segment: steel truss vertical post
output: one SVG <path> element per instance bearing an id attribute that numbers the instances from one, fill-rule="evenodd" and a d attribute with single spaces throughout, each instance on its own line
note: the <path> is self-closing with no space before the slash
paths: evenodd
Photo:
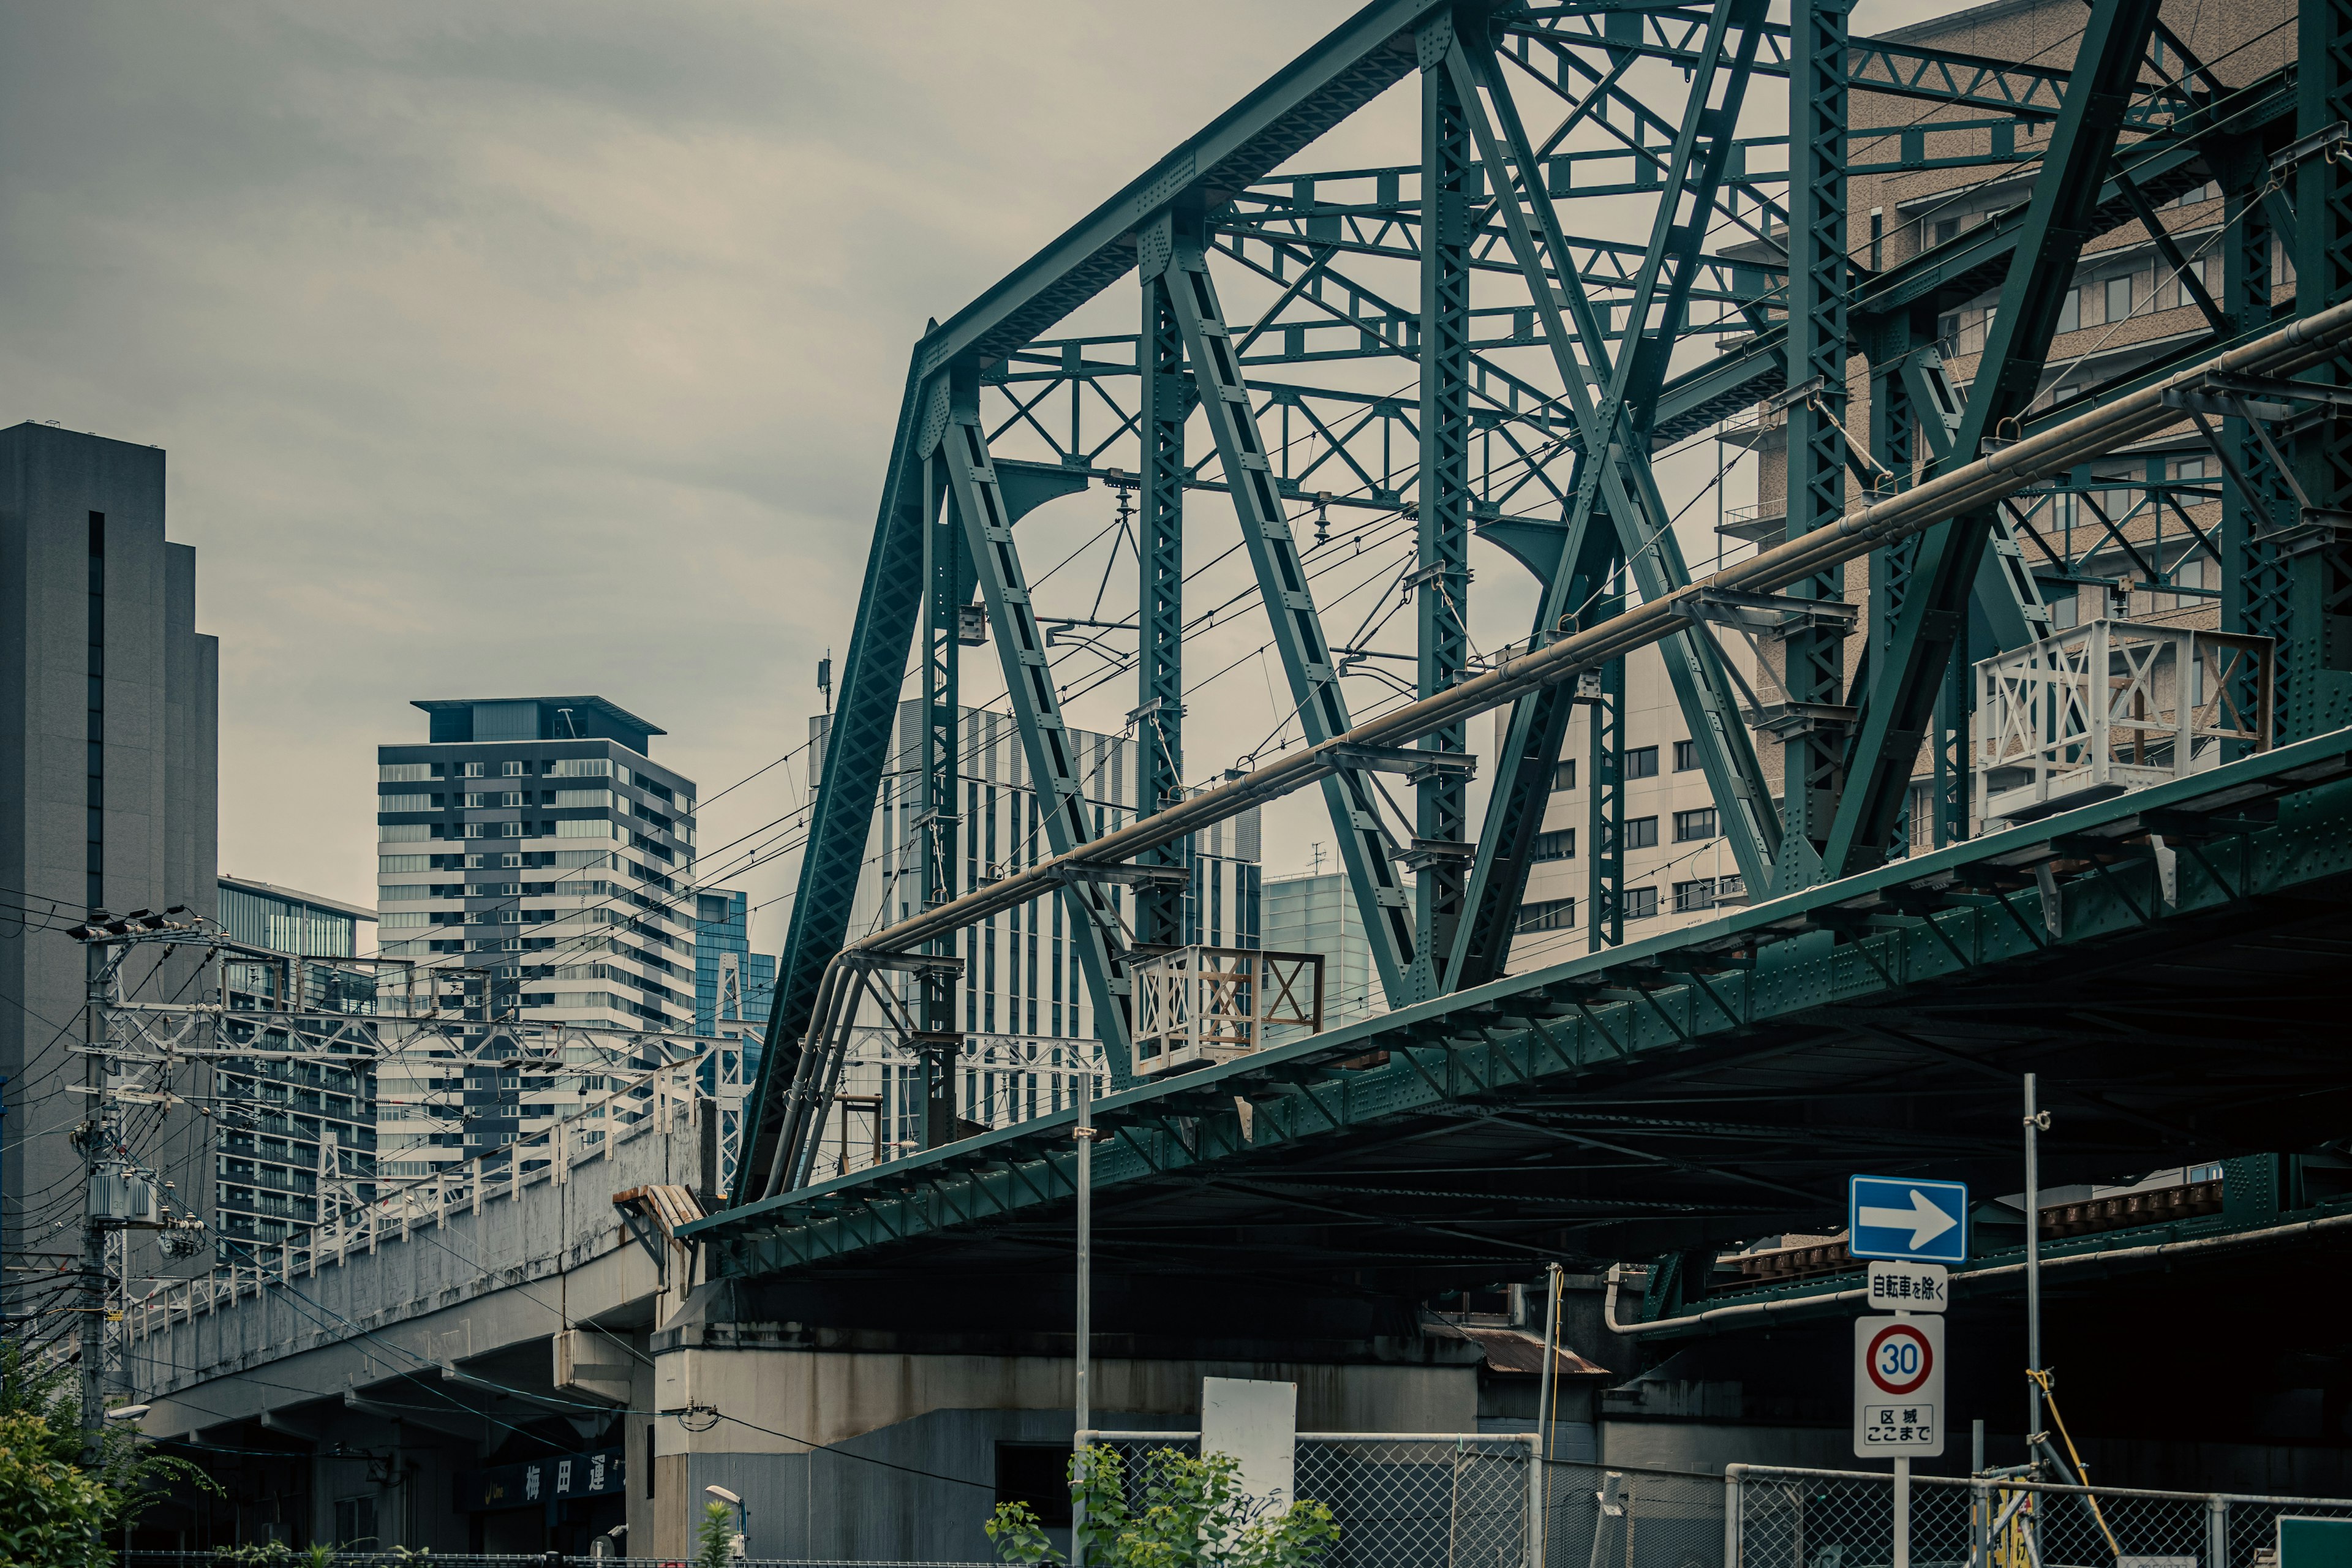
<path id="1" fill-rule="evenodd" d="M 2289 636 L 2278 657 L 2277 734 L 2282 742 L 2305 738 L 2352 721 L 2352 541 L 2341 521 L 2352 509 L 2352 447 L 2334 419 L 2298 431 L 2290 455 L 2304 497 L 2316 515 L 2304 518 L 2284 546 L 2294 558 L 2289 584 Z M 2294 172 L 2295 312 L 2307 318 L 2352 298 L 2352 168 L 2335 153 L 2307 157 Z M 2352 0 L 2301 0 L 2298 9 L 2298 137 L 2314 140 L 2352 119 Z M 2314 380 L 2352 385 L 2352 356 L 2338 355 L 2319 367 Z"/>
<path id="2" fill-rule="evenodd" d="M 976 368 L 961 364 L 940 378 L 933 395 L 944 403 L 939 443 L 955 507 L 988 614 L 1048 849 L 1058 857 L 1097 836 L 1013 535 L 1013 517 L 989 452 L 978 413 Z M 1090 994 L 1097 1028 L 1115 1083 L 1123 1083 L 1131 1068 L 1125 1003 L 1127 981 L 1119 967 L 1124 947 L 1118 915 L 1105 885 L 1075 881 L 1063 889 L 1070 931 Z M 1015 845 L 1014 859 L 1024 858 L 1024 846 Z"/>
<path id="3" fill-rule="evenodd" d="M 2271 460 L 2269 449 L 2244 419 L 2231 417 L 2222 423 L 2223 438 L 2233 448 L 2236 468 L 2256 489 L 2251 495 L 2225 473 L 2222 484 L 2222 607 L 2224 629 L 2277 638 L 2274 712 L 2284 713 L 2296 683 L 2295 661 L 2287 657 L 2293 641 L 2292 560 L 2285 542 L 2297 524 L 2294 498 Z M 2265 329 L 2273 317 L 2273 249 L 2278 237 L 2271 203 L 2263 195 L 2269 174 L 2262 144 L 2250 139 L 2225 146 L 2217 153 L 2214 168 L 2224 192 L 2222 306 L 2234 336 Z M 2252 689 L 2239 694 L 2246 710 L 2252 711 Z"/>
<path id="4" fill-rule="evenodd" d="M 1136 712 L 1138 811 L 1146 816 L 1174 802 L 1183 789 L 1182 689 L 1183 486 L 1186 473 L 1184 427 L 1196 398 L 1184 367 L 1183 336 L 1162 276 L 1143 279 L 1138 353 L 1141 389 L 1139 417 L 1141 446 L 1139 528 L 1139 705 Z M 1185 942 L 1183 888 L 1146 884 L 1135 889 L 1135 937 L 1141 946 L 1173 946 Z M 1139 865 L 1173 867 L 1184 864 L 1184 847 L 1171 843 L 1138 857 Z"/>
<path id="5" fill-rule="evenodd" d="M 2045 286 L 2048 278 L 2071 276 L 2083 248 L 2152 25 L 2158 0 L 2095 0 L 2039 177 L 2024 217 L 1955 441 L 1953 461 L 1974 461 L 1986 438 L 2012 428 L 2036 395 L 2063 302 L 2062 291 Z M 1956 645 L 1965 647 L 1969 601 L 1996 519 L 1982 510 L 1938 525 L 1919 537 L 1886 669 L 1875 670 L 1849 751 L 1845 780 L 1827 837 L 1822 875 L 1834 879 L 1881 861 Z"/>
<path id="6" fill-rule="evenodd" d="M 921 652 L 920 741 L 916 807 L 908 821 L 920 863 L 919 897 L 927 910 L 954 898 L 958 851 L 960 619 L 969 577 L 960 521 L 949 494 L 945 461 L 936 453 L 925 462 L 923 549 L 924 609 L 919 630 Z M 939 1147 L 954 1141 L 957 1118 L 953 1086 L 963 1043 L 957 1015 L 961 977 L 950 968 L 927 968 L 916 976 L 918 1045 L 926 1068 L 925 1147 Z M 933 955 L 952 955 L 955 939 L 942 936 L 927 948 Z"/>
<path id="7" fill-rule="evenodd" d="M 1787 537 L 1794 540 L 1839 517 L 1845 510 L 1847 373 L 1846 155 L 1849 0 L 1798 0 L 1791 20 L 1790 237 L 1787 377 L 1790 391 L 1786 430 Z M 1780 722 L 1783 762 L 1782 840 L 1777 864 L 1780 891 L 1794 890 L 1821 879 L 1822 854 L 1842 782 L 1848 725 L 1838 714 L 1844 701 L 1844 635 L 1817 621 L 1791 627 L 1780 638 L 1788 709 Z M 1845 568 L 1840 564 L 1790 586 L 1793 596 L 1826 601 L 1843 600 Z"/>
<path id="8" fill-rule="evenodd" d="M 1138 237 L 1144 275 L 1164 278 L 1269 621 L 1270 629 L 1307 744 L 1320 744 L 1351 727 L 1336 668 L 1285 509 L 1279 499 L 1249 395 L 1207 265 L 1202 221 L 1198 213 L 1164 210 Z M 1361 773 L 1350 768 L 1324 778 L 1324 795 L 1384 994 L 1392 1006 L 1402 1003 L 1413 956 L 1414 922 L 1393 866 L 1375 796 Z"/>
<path id="9" fill-rule="evenodd" d="M 1469 514 L 1469 204 L 1479 195 L 1463 102 L 1444 64 L 1455 33 L 1453 16 L 1444 14 L 1423 24 L 1417 37 L 1422 92 L 1422 210 L 1419 462 L 1416 531 L 1418 695 L 1430 698 L 1458 684 L 1466 675 Z M 1420 1000 L 1440 992 L 1463 913 L 1465 881 L 1466 782 L 1458 773 L 1432 773 L 1415 784 L 1415 811 L 1416 939 L 1407 993 Z M 1466 751 L 1466 725 L 1458 722 L 1423 738 L 1422 749 L 1458 754 Z"/>

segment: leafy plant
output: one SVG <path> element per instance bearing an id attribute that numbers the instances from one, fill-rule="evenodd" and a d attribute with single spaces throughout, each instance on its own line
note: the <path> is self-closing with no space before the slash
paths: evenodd
<path id="1" fill-rule="evenodd" d="M 322 1542 L 314 1542 L 301 1552 L 299 1560 L 305 1568 L 332 1568 L 337 1559 L 337 1552 L 332 1544 Z"/>
<path id="2" fill-rule="evenodd" d="M 214 1551 L 214 1562 L 225 1568 L 280 1568 L 297 1562 L 296 1554 L 283 1541 L 272 1541 L 215 1547 Z"/>
<path id="3" fill-rule="evenodd" d="M 736 1534 L 733 1511 L 725 1503 L 713 1501 L 706 1505 L 703 1520 L 698 1530 L 698 1542 L 695 1561 L 696 1568 L 728 1568 L 733 1560 L 733 1544 Z"/>
<path id="4" fill-rule="evenodd" d="M 0 1414 L 0 1562 L 34 1568 L 92 1568 L 111 1562 L 97 1533 L 97 1523 L 112 1513 L 115 1500 L 100 1480 L 57 1456 L 59 1441 L 44 1417 L 19 1411 Z"/>
<path id="5" fill-rule="evenodd" d="M 0 1350 L 0 1562 L 40 1565 L 110 1562 L 95 1542 L 118 1533 L 174 1485 L 217 1492 L 210 1478 L 187 1461 L 156 1453 L 128 1423 L 105 1423 L 93 1462 L 86 1462 L 76 1374 L 69 1366 L 29 1361 L 21 1344 L 12 1342 Z M 42 1532 L 74 1538 L 69 1548 L 51 1549 Z"/>
<path id="6" fill-rule="evenodd" d="M 416 1548 L 402 1545 L 391 1548 L 391 1554 L 396 1568 L 429 1568 L 435 1562 L 430 1547 Z"/>
<path id="7" fill-rule="evenodd" d="M 1169 1448 L 1148 1455 L 1139 1506 L 1130 1506 L 1125 1464 L 1114 1449 L 1094 1446 L 1072 1457 L 1070 1474 L 1077 1543 L 1089 1568 L 1301 1568 L 1317 1561 L 1339 1532 L 1327 1506 L 1300 1499 L 1285 1509 L 1242 1494 L 1236 1460 L 1218 1453 L 1197 1458 Z M 1061 1563 L 1066 1561 L 1053 1550 L 1034 1510 L 1023 1503 L 1001 1503 L 984 1529 L 1003 1561 L 1012 1563 Z"/>

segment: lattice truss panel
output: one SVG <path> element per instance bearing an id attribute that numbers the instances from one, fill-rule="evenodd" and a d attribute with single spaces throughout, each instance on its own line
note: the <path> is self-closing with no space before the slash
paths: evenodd
<path id="1" fill-rule="evenodd" d="M 1040 806 L 1011 873 L 1254 768 L 1691 583 L 1693 547 L 1733 556 L 1797 539 L 2336 300 L 2342 167 L 2320 136 L 2340 97 L 2338 7 L 2304 5 L 2297 47 L 2236 46 L 2209 60 L 2147 0 L 2095 0 L 2074 45 L 2014 62 L 1850 33 L 1843 1 L 1450 5 L 1370 5 L 917 344 L 772 1018 L 749 1166 L 759 1191 L 793 1184 L 837 1074 L 802 1049 L 839 1056 L 864 986 L 826 975 L 845 946 L 902 698 L 928 704 L 923 866 L 880 868 L 937 907 L 960 895 L 951 726 L 958 703 L 1010 712 Z M 2179 406 L 2210 456 L 2100 454 L 1755 603 L 1698 604 L 1661 646 L 1675 706 L 1746 888 L 1801 888 L 1970 833 L 1969 665 L 2096 614 L 2217 610 L 2229 627 L 2274 638 L 2282 734 L 2309 733 L 2348 663 L 2328 395 L 2215 384 Z M 1384 1001 L 1404 1005 L 1502 974 L 1576 690 L 1558 686 L 1512 700 L 1486 747 L 1457 720 L 1413 741 L 1424 764 L 1368 755 L 1318 779 L 1324 811 Z M 1089 999 L 1114 1084 L 1129 1081 L 1136 950 L 1170 944 L 1181 896 L 1165 878 L 1133 889 L 1067 880 L 1055 941 Z M 2095 306 L 2058 287 L 2100 245 L 2152 246 L 2152 292 L 2100 297 L 2117 326 L 2164 304 L 2200 325 L 2121 371 L 2060 342 Z M 1940 172 L 2006 195 L 1948 226 L 1858 213 L 1846 187 L 1856 176 Z M 1724 438 L 1787 452 L 1785 517 L 1762 505 L 1719 531 L 1708 496 Z M 1090 798 L 1066 739 L 1080 727 L 1131 736 L 1140 759 L 1119 800 Z M 1592 930 L 1615 939 L 1622 858 L 1591 853 Z M 945 1061 L 961 1026 L 940 987 L 914 1025 Z M 1085 527 L 1024 515 L 1091 489 Z M 2215 206 L 2204 229 L 2167 216 L 2186 197 Z M 1171 870 L 1181 858 L 1155 846 L 1137 865 Z M 2231 703 L 2252 710 L 2252 660 Z"/>

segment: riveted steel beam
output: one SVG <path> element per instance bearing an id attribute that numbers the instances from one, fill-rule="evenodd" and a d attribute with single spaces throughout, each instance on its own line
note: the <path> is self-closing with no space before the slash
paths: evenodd
<path id="1" fill-rule="evenodd" d="M 1333 658 L 1288 519 L 1267 467 L 1266 449 L 1210 272 L 1197 216 L 1163 210 L 1140 239 L 1146 274 L 1162 276 L 1219 458 L 1302 731 L 1309 746 L 1320 746 L 1348 732 L 1351 726 Z M 1413 957 L 1413 917 L 1391 860 L 1391 840 L 1372 790 L 1359 771 L 1342 768 L 1324 777 L 1322 788 L 1381 984 L 1392 1002 L 1403 996 Z"/>
<path id="2" fill-rule="evenodd" d="M 1973 458 L 1988 437 L 2009 434 L 2035 396 L 2063 298 L 2042 279 L 2071 276 L 2100 205 L 2101 188 L 2155 15 L 2156 0 L 2095 0 L 2080 45 L 2072 82 L 2021 227 L 1955 445 L 1958 461 Z M 1847 752 L 1845 784 L 1822 846 L 1822 873 L 1834 879 L 1884 858 L 1952 650 L 1963 637 L 1969 599 L 1993 522 L 1988 508 L 1958 516 L 1922 535 L 1885 668 L 1877 671 Z"/>

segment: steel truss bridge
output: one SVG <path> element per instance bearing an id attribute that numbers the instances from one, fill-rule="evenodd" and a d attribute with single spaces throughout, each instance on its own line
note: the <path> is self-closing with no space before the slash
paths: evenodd
<path id="1" fill-rule="evenodd" d="M 808 1182 L 849 1023 L 880 970 L 918 975 L 901 1027 L 943 1062 L 960 1037 L 952 953 L 961 930 L 1045 893 L 1059 897 L 1107 1049 L 1097 1245 L 1113 1266 L 1396 1300 L 1527 1272 L 1563 1253 L 1617 1258 L 1835 1223 L 1853 1164 L 1990 1176 L 2013 1158 L 2016 1072 L 2040 1070 L 2072 1128 L 2052 1168 L 2060 1182 L 2339 1137 L 2347 1082 L 2318 1021 L 2346 948 L 2352 850 L 2352 450 L 2335 421 L 2352 398 L 2352 0 L 2301 0 L 2284 69 L 2203 60 L 2148 0 L 2091 0 L 2072 64 L 2014 63 L 1852 36 L 1838 0 L 1694 4 L 1389 0 L 1370 5 L 918 342 L 908 375 L 732 1208 L 697 1226 L 723 1272 L 884 1300 L 917 1270 L 1012 1281 L 1066 1258 L 1072 1115 L 954 1142 L 951 1089 L 932 1105 L 933 1148 L 850 1178 Z M 2186 583 L 2121 508 L 2162 517 L 2218 581 L 2223 629 L 2273 639 L 2273 737 L 2209 772 L 1974 839 L 1969 815 L 1969 663 L 2049 631 L 2038 582 L 2116 581 L 2091 557 L 2121 545 L 2145 589 Z M 1322 794 L 1391 1014 L 1218 1068 L 1143 1083 L 1129 1075 L 1123 1021 L 1129 954 L 1178 942 L 1184 836 L 1307 785 Z M 1135 821 L 1105 834 L 1076 774 L 1045 626 L 1014 526 L 1039 503 L 1101 481 L 1137 500 Z M 1623 941 L 1623 657 L 1656 645 L 1753 908 L 1643 942 Z M 1240 548 L 1305 744 L 1202 791 L 1186 783 L 1185 560 Z M 1406 517 L 1416 553 L 1412 700 L 1381 707 L 1318 612 L 1307 524 L 1339 507 Z M 1040 804 L 1044 853 L 992 883 L 958 884 L 959 633 L 978 598 Z M 1759 409 L 1786 426 L 1787 507 L 1748 559 L 1695 576 L 1655 472 L 1664 453 Z M 2062 386 L 2052 348 L 2084 247 L 2129 225 L 2153 239 L 2200 323 L 2103 384 Z M 1546 799 L 1576 703 L 1593 703 L 1591 953 L 1515 975 L 1509 951 Z M 2009 207 L 1904 259 L 1856 244 L 1851 178 L 1935 167 L 2014 183 Z M 903 689 L 921 715 L 914 915 L 853 940 L 848 919 Z M 1526 562 L 1542 586 L 1526 643 L 1475 658 L 1465 614 L 1474 531 Z M 1419 155 L 1388 167 L 1318 169 L 1312 144 L 1391 90 L 1418 95 Z M 2100 459 L 2188 422 L 2221 477 L 2175 483 L 2155 467 L 2119 504 Z M 2222 193 L 2219 272 L 2189 266 L 2157 209 L 2214 181 Z M 1762 626 L 1782 694 L 1767 712 L 1739 686 L 1718 628 Z M 1483 822 L 1467 809 L 1467 721 L 1504 711 Z M 1134 331 L 1054 338 L 1074 311 L 1132 288 Z M 1995 300 L 1963 382 L 1945 319 L 1984 296 Z M 1403 774 L 1411 820 L 1391 823 L 1378 773 Z M 1769 96 L 1786 93 L 1787 134 L 1750 132 Z M 1783 742 L 1776 780 L 1750 739 L 1760 715 Z M 2084 500 L 2094 526 L 2053 526 L 2060 500 Z"/>

